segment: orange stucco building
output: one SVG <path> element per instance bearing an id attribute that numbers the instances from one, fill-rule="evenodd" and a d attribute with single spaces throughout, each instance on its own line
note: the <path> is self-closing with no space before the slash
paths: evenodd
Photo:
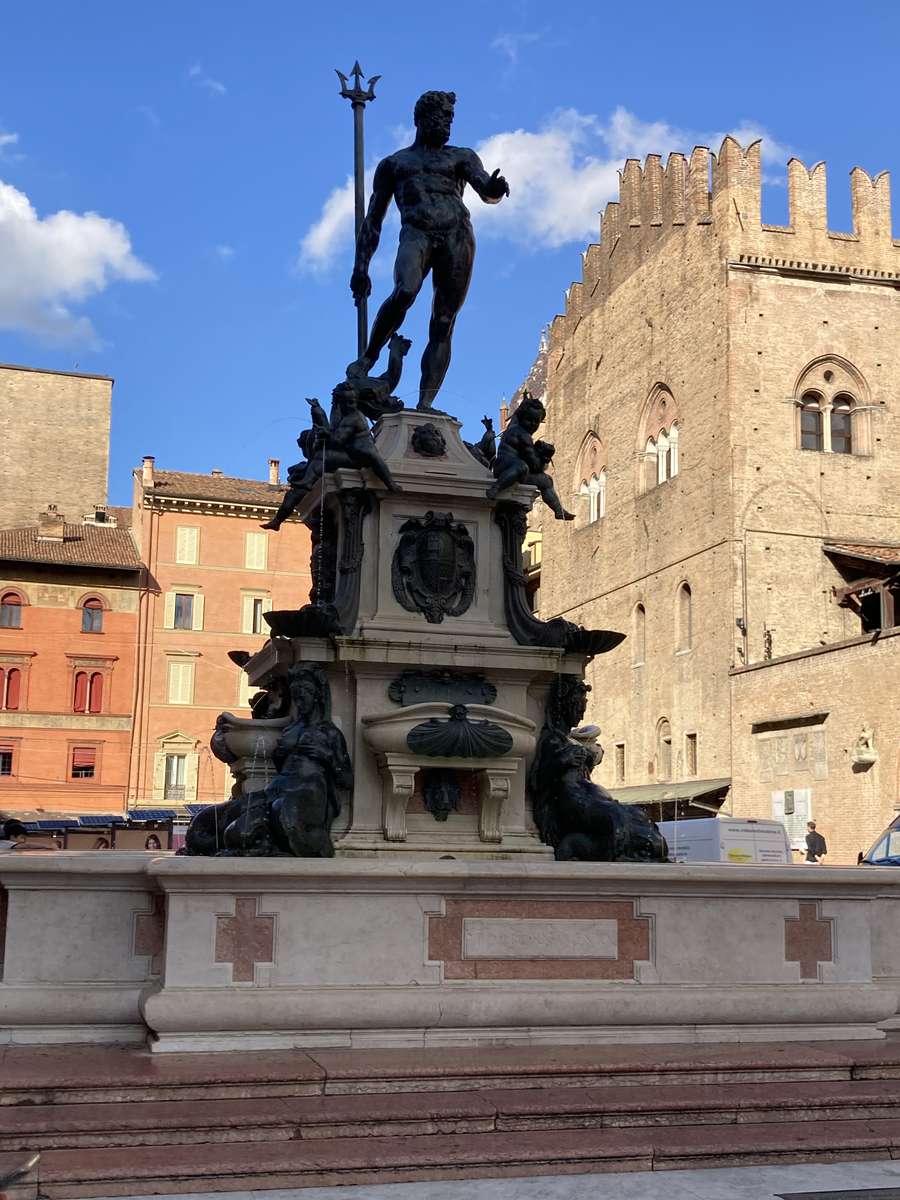
<path id="1" fill-rule="evenodd" d="M 310 532 L 295 520 L 288 521 L 277 534 L 259 528 L 272 516 L 283 494 L 276 461 L 270 461 L 268 481 L 160 470 L 149 456 L 134 474 L 133 531 L 144 566 L 140 598 L 133 743 L 128 790 L 129 808 L 165 808 L 189 815 L 191 806 L 220 802 L 230 791 L 231 779 L 224 764 L 213 758 L 208 746 L 216 716 L 224 710 L 250 716 L 244 673 L 227 657 L 230 650 L 258 651 L 269 633 L 262 614 L 273 608 L 298 608 L 307 602 L 310 585 Z"/>
<path id="2" fill-rule="evenodd" d="M 0 530 L 0 810 L 34 818 L 57 813 L 122 814 L 125 809 L 132 730 L 134 672 L 141 565 L 129 528 L 130 511 L 97 507 L 89 516 L 70 521 L 51 506 L 36 523 Z"/>

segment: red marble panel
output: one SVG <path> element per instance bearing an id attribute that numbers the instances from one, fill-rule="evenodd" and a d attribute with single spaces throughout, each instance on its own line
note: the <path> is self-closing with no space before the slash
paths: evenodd
<path id="1" fill-rule="evenodd" d="M 799 914 L 797 918 L 785 918 L 785 961 L 799 963 L 801 980 L 819 981 L 819 963 L 833 963 L 833 920 L 821 917 L 819 902 L 801 900 L 798 904 Z"/>
<path id="2" fill-rule="evenodd" d="M 275 947 L 275 916 L 258 914 L 259 897 L 249 897 L 235 897 L 235 915 L 217 914 L 215 938 L 214 959 L 215 963 L 228 963 L 232 965 L 232 981 L 250 983 L 254 981 L 256 963 L 273 964 Z"/>
<path id="3" fill-rule="evenodd" d="M 148 974 L 155 977 L 161 974 L 164 948 L 166 900 L 165 895 L 160 893 L 152 897 L 152 904 L 149 912 L 136 912 L 134 917 L 133 954 L 137 957 L 148 957 L 150 961 Z"/>
<path id="4" fill-rule="evenodd" d="M 636 978 L 636 962 L 651 960 L 650 918 L 636 916 L 634 900 L 604 900 L 600 901 L 500 899 L 486 898 L 446 899 L 444 914 L 428 916 L 428 959 L 442 963 L 446 980 L 579 979 L 632 980 Z M 490 918 L 558 920 L 615 920 L 617 924 L 617 957 L 508 959 L 465 958 L 463 946 L 463 919 L 478 917 Z"/>

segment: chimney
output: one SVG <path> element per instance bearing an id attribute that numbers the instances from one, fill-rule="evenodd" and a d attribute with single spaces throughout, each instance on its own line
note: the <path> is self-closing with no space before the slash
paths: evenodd
<path id="1" fill-rule="evenodd" d="M 154 466 L 155 460 L 153 456 L 144 456 L 142 468 L 142 483 L 145 488 L 152 488 L 154 485 Z"/>
<path id="2" fill-rule="evenodd" d="M 58 513 L 56 504 L 48 504 L 47 510 L 38 514 L 38 539 L 43 540 L 64 541 L 65 524 L 64 516 Z"/>
<path id="3" fill-rule="evenodd" d="M 268 480 L 271 485 L 279 485 L 280 460 L 270 458 L 268 461 Z"/>
<path id="4" fill-rule="evenodd" d="M 210 471 L 211 476 L 216 477 L 223 477 L 223 473 L 222 469 L 215 468 Z"/>

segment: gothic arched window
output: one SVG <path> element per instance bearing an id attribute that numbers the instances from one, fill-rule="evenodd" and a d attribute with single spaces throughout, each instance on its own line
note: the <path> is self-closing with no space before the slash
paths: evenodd
<path id="1" fill-rule="evenodd" d="M 592 524 L 604 518 L 606 510 L 607 460 L 606 451 L 602 441 L 595 433 L 591 432 L 585 438 L 578 456 L 575 483 L 575 491 L 580 500 L 578 519 L 579 525 Z"/>
<path id="2" fill-rule="evenodd" d="M 794 392 L 797 415 L 796 435 L 798 447 L 803 450 L 849 455 L 871 453 L 872 440 L 867 386 L 861 375 L 852 364 L 833 355 L 810 364 L 801 375 Z"/>
<path id="3" fill-rule="evenodd" d="M 663 384 L 656 384 L 646 402 L 639 432 L 639 445 L 640 464 L 638 484 L 640 492 L 645 492 L 676 477 L 679 472 L 679 416 L 678 407 L 672 394 Z"/>

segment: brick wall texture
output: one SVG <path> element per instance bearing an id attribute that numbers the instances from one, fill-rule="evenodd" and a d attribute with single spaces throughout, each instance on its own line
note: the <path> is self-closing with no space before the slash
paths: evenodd
<path id="1" fill-rule="evenodd" d="M 0 446 L 0 529 L 34 524 L 39 512 L 52 502 L 69 521 L 77 523 L 98 504 L 106 504 L 112 379 L 0 365 L 0 426 L 4 430 Z"/>

